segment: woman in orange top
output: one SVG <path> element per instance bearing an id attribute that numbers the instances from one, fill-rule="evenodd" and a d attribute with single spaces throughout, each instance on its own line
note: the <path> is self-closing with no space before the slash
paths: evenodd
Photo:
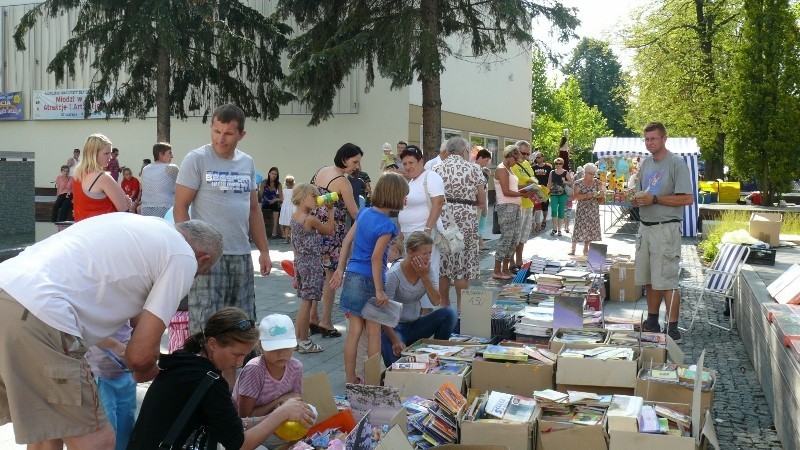
<path id="1" fill-rule="evenodd" d="M 101 134 L 93 134 L 87 138 L 83 152 L 84 157 L 78 164 L 74 173 L 73 194 L 73 214 L 76 221 L 107 213 L 132 210 L 133 202 L 111 176 L 106 173 L 103 168 L 107 165 L 110 158 L 112 143 L 107 137 Z"/>

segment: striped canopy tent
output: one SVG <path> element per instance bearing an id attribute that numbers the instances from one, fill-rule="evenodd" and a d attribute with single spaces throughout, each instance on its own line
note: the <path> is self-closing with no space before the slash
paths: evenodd
<path id="1" fill-rule="evenodd" d="M 698 166 L 699 148 L 695 138 L 677 138 L 669 137 L 666 143 L 666 147 L 670 152 L 680 155 L 684 160 L 689 168 L 694 200 L 693 204 L 684 207 L 683 222 L 683 236 L 697 236 L 697 223 L 699 211 L 698 184 Z M 597 139 L 592 154 L 597 159 L 612 157 L 648 157 L 650 154 L 641 138 L 629 138 L 606 137 Z"/>

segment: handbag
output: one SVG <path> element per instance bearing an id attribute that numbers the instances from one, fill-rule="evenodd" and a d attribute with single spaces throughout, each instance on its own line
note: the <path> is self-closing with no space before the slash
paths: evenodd
<path id="1" fill-rule="evenodd" d="M 443 230 L 438 229 L 433 238 L 434 243 L 441 252 L 446 253 L 456 253 L 461 252 L 464 248 L 464 236 L 463 234 L 453 221 L 453 225 L 450 227 Z M 429 209 L 430 211 L 432 204 L 427 186 L 427 178 L 428 174 L 426 173 L 423 182 L 423 186 Z M 443 206 L 443 211 L 447 210 Z"/>
<path id="2" fill-rule="evenodd" d="M 563 182 L 562 180 L 562 183 L 557 183 L 553 181 L 549 193 L 552 196 L 556 196 L 561 195 L 565 193 L 565 190 Z M 554 180 L 554 176 L 555 172 L 551 172 L 550 176 L 552 181 L 553 180 Z"/>
<path id="3" fill-rule="evenodd" d="M 496 208 L 493 208 L 493 212 L 492 233 L 495 234 L 501 234 L 501 232 L 498 215 Z"/>
<path id="4" fill-rule="evenodd" d="M 205 378 L 197 387 L 167 433 L 163 441 L 159 444 L 159 449 L 171 449 L 175 448 L 175 441 L 182 430 L 212 384 L 220 378 L 218 374 L 212 371 L 208 371 Z M 217 447 L 217 443 L 209 434 L 204 425 L 192 432 L 186 442 L 186 443 L 176 448 L 188 450 L 215 450 Z"/>

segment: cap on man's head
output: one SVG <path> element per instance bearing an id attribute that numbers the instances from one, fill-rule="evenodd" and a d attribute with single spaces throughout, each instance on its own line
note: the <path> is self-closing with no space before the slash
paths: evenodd
<path id="1" fill-rule="evenodd" d="M 392 150 L 392 145 L 389 143 L 387 142 L 382 145 L 382 150 L 386 151 L 388 150 Z"/>
<path id="2" fill-rule="evenodd" d="M 504 149 L 503 154 L 504 158 L 506 158 L 516 151 L 518 151 L 518 148 L 514 145 L 507 145 Z"/>
<path id="3" fill-rule="evenodd" d="M 263 351 L 269 351 L 290 348 L 295 348 L 298 344 L 295 336 L 295 327 L 290 317 L 282 314 L 272 314 L 263 318 L 259 325 L 259 338 Z"/>

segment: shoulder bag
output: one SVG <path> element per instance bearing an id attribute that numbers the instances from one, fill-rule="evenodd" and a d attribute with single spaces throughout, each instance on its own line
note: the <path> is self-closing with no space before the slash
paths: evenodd
<path id="1" fill-rule="evenodd" d="M 210 437 L 207 429 L 203 426 L 192 432 L 185 444 L 178 447 L 175 446 L 175 442 L 182 429 L 185 427 L 189 419 L 212 384 L 220 378 L 218 374 L 212 371 L 208 371 L 205 378 L 197 387 L 167 433 L 164 439 L 160 444 L 158 449 L 165 450 L 179 449 L 188 450 L 214 450 L 218 447 L 216 441 Z"/>
<path id="2" fill-rule="evenodd" d="M 464 248 L 464 235 L 452 220 L 453 224 L 450 227 L 442 230 L 438 229 L 434 237 L 434 243 L 443 253 L 456 253 L 461 252 Z M 427 180 L 428 172 L 427 170 L 423 182 L 423 186 L 428 205 L 430 211 L 432 204 L 427 186 Z M 442 212 L 444 213 L 446 210 L 443 205 Z"/>

